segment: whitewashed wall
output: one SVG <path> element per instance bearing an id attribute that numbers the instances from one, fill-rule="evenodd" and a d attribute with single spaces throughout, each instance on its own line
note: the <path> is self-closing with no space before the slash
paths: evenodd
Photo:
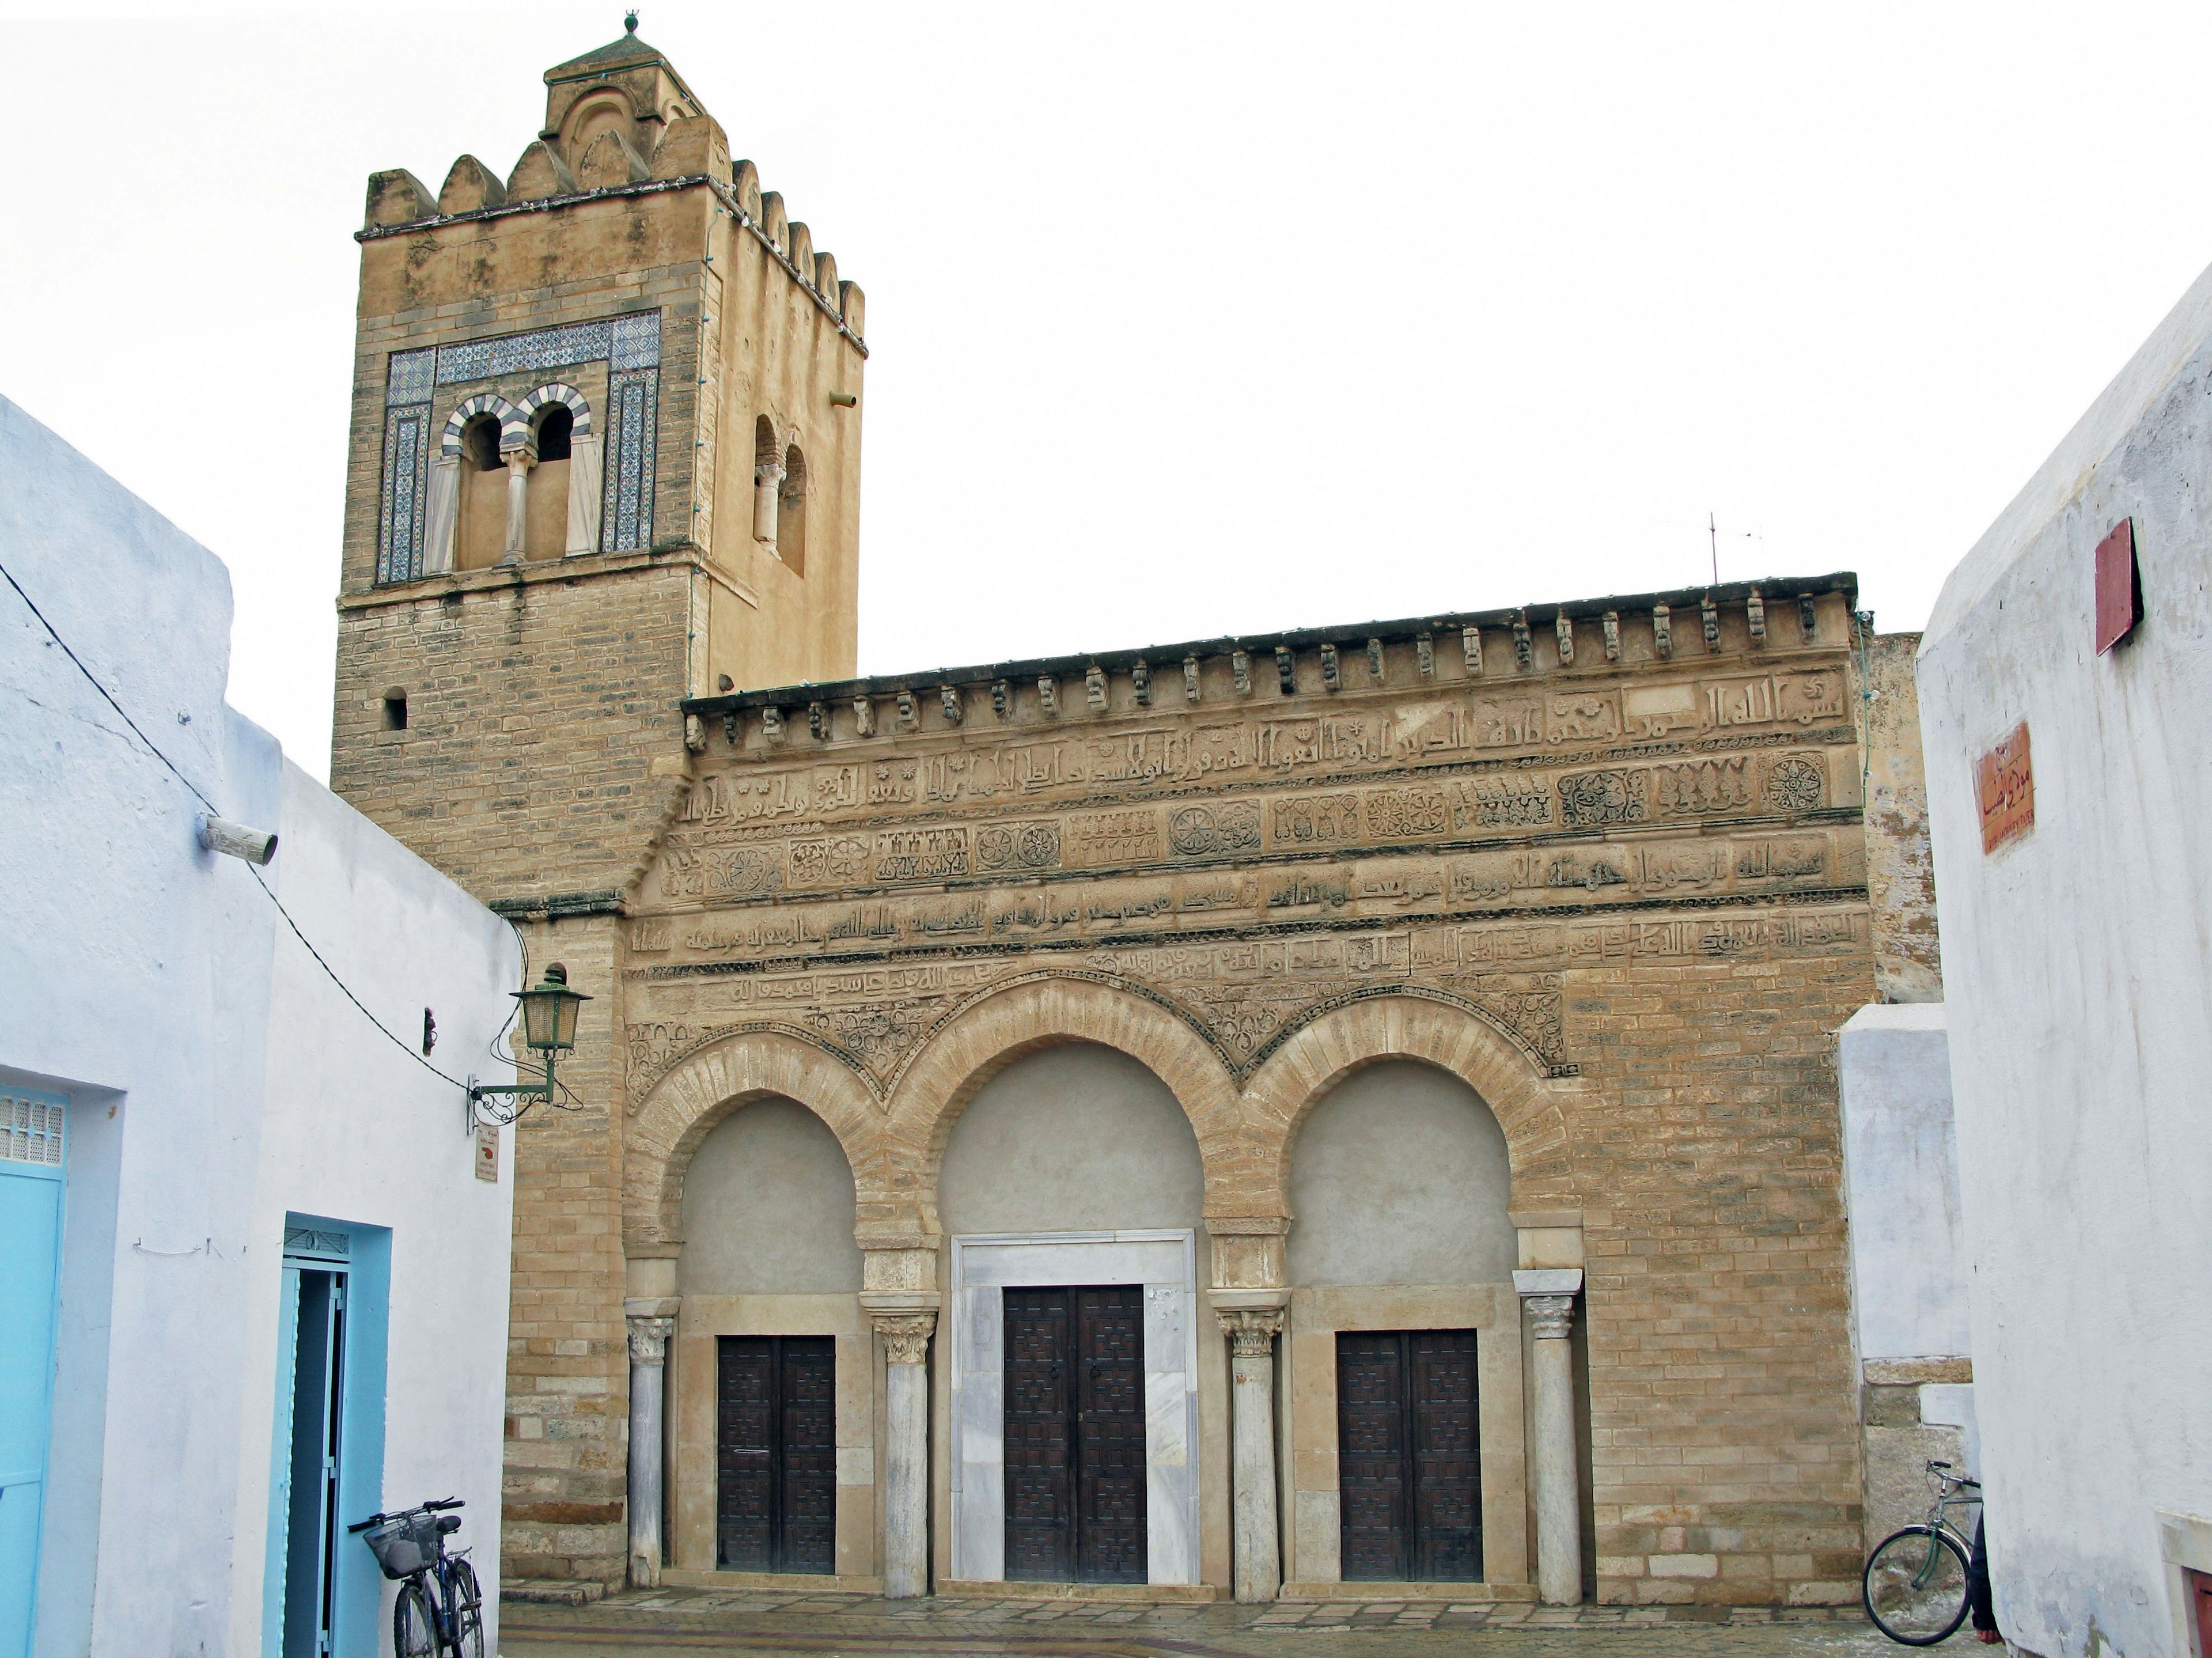
<path id="1" fill-rule="evenodd" d="M 283 1215 L 294 1210 L 393 1230 L 384 1500 L 461 1494 L 488 1581 L 495 1582 L 512 1171 L 496 1187 L 476 1181 L 458 1091 L 422 1069 L 350 1008 L 292 937 L 244 864 L 200 851 L 192 834 L 198 804 L 78 674 L 12 592 L 0 587 L 0 1078 L 69 1095 L 70 1151 L 57 1379 L 34 1651 L 42 1657 L 258 1652 Z M 418 1035 L 423 1006 L 437 1009 L 443 1066 L 511 1078 L 486 1052 L 520 971 L 507 926 L 284 762 L 275 741 L 224 706 L 231 606 L 228 574 L 218 561 L 14 405 L 0 398 L 0 558 L 152 739 L 231 817 L 281 831 L 271 883 L 332 966 L 404 1035 Z"/>
<path id="2" fill-rule="evenodd" d="M 2212 773 L 2203 711 L 2212 698 L 2212 563 L 2203 506 L 2212 475 L 2212 272 L 2206 273 L 1949 579 L 1924 639 L 1919 668 L 1972 1308 L 1976 1391 L 2000 1621 L 2017 1644 L 2039 1654 L 2187 1654 L 2173 1558 L 2194 1549 L 2212 1570 L 2212 1531 L 2185 1518 L 2212 1515 L 2212 1328 L 2193 1292 L 2212 1248 Z M 2024 720 L 2031 731 L 2036 825 L 2024 839 L 1984 856 L 1973 786 L 1974 760 Z M 2134 639 L 2105 658 L 2094 654 L 2092 550 L 2118 519 L 2135 519 L 2147 617 Z"/>

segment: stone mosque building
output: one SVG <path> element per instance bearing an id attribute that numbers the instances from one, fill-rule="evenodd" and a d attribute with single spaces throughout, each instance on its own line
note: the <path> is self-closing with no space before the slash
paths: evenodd
<path id="1" fill-rule="evenodd" d="M 1812 1603 L 1854 1598 L 1863 1544 L 1859 1384 L 1850 1331 L 1834 1032 L 1863 1004 L 1937 995 L 1907 641 L 1873 638 L 1844 574 L 854 679 L 866 303 L 664 57 L 632 34 L 548 71 L 545 125 L 504 176 L 464 155 L 434 192 L 404 171 L 371 179 L 362 249 L 331 780 L 354 805 L 502 913 L 587 993 L 567 1110 L 535 1109 L 519 1131 L 505 1546 L 508 1576 L 569 1586 L 777 1582 L 981 1595 L 1055 1584 L 1135 1599 L 1265 1598 L 1444 1582 L 1454 1597 Z"/>

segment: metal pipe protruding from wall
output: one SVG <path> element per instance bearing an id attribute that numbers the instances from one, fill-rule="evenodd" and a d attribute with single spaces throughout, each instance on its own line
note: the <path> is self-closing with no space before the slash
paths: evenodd
<path id="1" fill-rule="evenodd" d="M 203 849 L 232 856 L 258 865 L 265 865 L 272 860 L 278 845 L 278 835 L 204 813 L 196 820 L 197 838 Z"/>

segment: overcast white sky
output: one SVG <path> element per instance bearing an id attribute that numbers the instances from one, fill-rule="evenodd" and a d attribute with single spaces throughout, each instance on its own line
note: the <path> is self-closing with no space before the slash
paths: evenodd
<path id="1" fill-rule="evenodd" d="M 641 24 L 868 299 L 860 664 L 872 672 L 1686 585 L 1706 579 L 1708 511 L 1717 515 L 1722 579 L 1855 569 L 1884 630 L 1919 627 L 1945 574 L 2212 255 L 2212 173 L 2203 135 L 2212 8 L 2192 5 L 1228 5 L 689 4 L 647 0 Z M 325 767 L 358 223 L 369 171 L 405 165 L 434 188 L 465 150 L 504 175 L 542 120 L 542 70 L 617 35 L 620 6 L 277 8 L 214 21 L 156 7 L 76 10 L 58 22 L 0 0 L 14 158 L 0 205 L 0 388 L 228 561 L 237 595 L 231 698 L 319 774 Z"/>

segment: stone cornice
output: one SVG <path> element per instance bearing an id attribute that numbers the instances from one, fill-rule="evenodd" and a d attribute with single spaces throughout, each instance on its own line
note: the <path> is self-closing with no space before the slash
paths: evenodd
<path id="1" fill-rule="evenodd" d="M 909 695 L 935 697 L 946 686 L 973 690 L 1002 681 L 1022 685 L 1044 677 L 1070 682 L 1070 704 L 1082 697 L 1084 676 L 1092 668 L 1124 676 L 1143 665 L 1159 679 L 1161 703 L 1171 707 L 1182 695 L 1171 688 L 1185 659 L 1214 659 L 1242 652 L 1250 659 L 1254 678 L 1275 676 L 1274 652 L 1279 647 L 1298 654 L 1328 647 L 1357 653 L 1370 640 L 1400 646 L 1429 635 L 1439 653 L 1453 647 L 1463 629 L 1552 632 L 1562 619 L 1596 625 L 1608 614 L 1648 612 L 1663 605 L 1675 613 L 1680 634 L 1673 655 L 1678 666 L 1724 659 L 1734 668 L 1747 659 L 1742 651 L 1712 656 L 1696 631 L 1704 604 L 1741 609 L 1755 593 L 1776 610 L 1800 598 L 1838 594 L 1854 609 L 1858 593 L 1856 573 L 1840 572 L 1810 578 L 1779 578 L 1665 592 L 1237 636 L 756 689 L 685 700 L 683 709 L 708 718 L 763 709 Z M 1763 662 L 1809 649 L 1842 653 L 1844 645 L 1790 642 L 1751 653 L 1750 659 Z M 1587 677 L 1633 671 L 1598 657 L 1587 667 L 1567 671 Z M 1503 689 L 1529 675 L 1492 681 Z"/>
<path id="2" fill-rule="evenodd" d="M 758 608 L 757 592 L 727 572 L 699 544 L 686 539 L 647 549 L 584 554 L 465 571 L 441 573 L 342 592 L 336 602 L 339 612 L 344 613 L 439 599 L 453 595 L 516 589 L 541 583 L 632 574 L 687 563 L 747 604 Z"/>

